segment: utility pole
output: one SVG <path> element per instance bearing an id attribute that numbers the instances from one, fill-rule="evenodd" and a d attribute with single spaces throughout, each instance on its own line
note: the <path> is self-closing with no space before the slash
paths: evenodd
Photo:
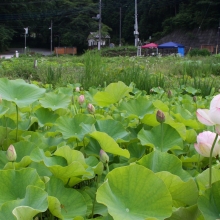
<path id="1" fill-rule="evenodd" d="M 138 42 L 139 38 L 138 37 L 139 35 L 138 28 L 137 13 L 137 0 L 135 0 L 135 22 L 134 29 L 135 43 L 135 47 L 139 46 L 138 45 Z"/>
<path id="2" fill-rule="evenodd" d="M 101 0 L 100 0 L 99 5 L 99 36 L 98 49 L 99 51 L 101 48 Z"/>
<path id="3" fill-rule="evenodd" d="M 28 33 L 28 27 L 23 29 L 25 30 L 25 53 L 26 55 L 26 36 Z"/>
<path id="4" fill-rule="evenodd" d="M 51 50 L 51 56 L 52 54 L 52 26 L 53 24 L 51 19 L 51 25 L 49 29 L 51 30 L 51 46 L 50 44 Z"/>
<path id="5" fill-rule="evenodd" d="M 121 46 L 121 6 L 120 8 L 120 19 L 119 32 L 119 46 Z"/>

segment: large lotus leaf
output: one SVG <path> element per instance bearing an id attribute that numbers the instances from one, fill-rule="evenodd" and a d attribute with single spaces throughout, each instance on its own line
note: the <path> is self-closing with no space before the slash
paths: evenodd
<path id="1" fill-rule="evenodd" d="M 60 87 L 55 90 L 59 93 L 57 94 L 64 94 L 70 97 L 73 95 L 73 88 L 65 87 Z"/>
<path id="2" fill-rule="evenodd" d="M 198 195 L 198 190 L 197 186 L 195 182 L 192 178 L 190 179 L 186 182 L 182 181 L 181 178 L 166 171 L 164 171 L 156 173 L 157 176 L 162 179 L 169 190 L 171 194 L 173 201 L 173 206 L 178 208 L 184 206 L 188 206 L 193 205 L 197 203 Z"/>
<path id="3" fill-rule="evenodd" d="M 57 127 L 57 131 L 61 132 L 63 136 L 64 139 L 73 138 L 73 137 L 78 139 L 78 140 L 82 141 L 85 135 L 93 131 L 94 130 L 93 125 L 95 123 L 95 119 L 91 116 L 88 116 L 83 114 L 79 114 L 74 117 L 75 118 L 70 118 L 66 116 L 61 117 L 57 119 L 56 123 Z M 83 126 L 86 125 L 88 126 Z"/>
<path id="4" fill-rule="evenodd" d="M 144 119 L 141 119 L 141 122 L 147 125 L 155 127 L 153 126 L 156 126 L 160 124 L 156 119 L 155 114 L 156 113 L 151 113 L 153 114 L 144 114 L 146 115 L 142 118 Z"/>
<path id="5" fill-rule="evenodd" d="M 31 153 L 30 156 L 32 161 L 37 162 L 44 162 L 44 164 L 48 167 L 55 165 L 65 166 L 67 165 L 67 161 L 63 158 L 58 156 L 54 156 L 52 157 L 46 156 L 43 150 L 39 148 L 35 148 Z"/>
<path id="6" fill-rule="evenodd" d="M 165 152 L 171 149 L 181 149 L 183 145 L 183 141 L 182 139 L 176 130 L 170 126 L 165 124 L 163 124 L 163 140 L 161 140 L 162 136 L 161 129 L 161 125 L 154 127 L 149 131 L 150 130 L 146 130 L 142 129 L 138 134 L 138 138 L 140 139 L 142 145 L 150 146 L 150 147 L 154 148 L 154 147 L 158 150 Z"/>
<path id="7" fill-rule="evenodd" d="M 85 201 L 87 206 L 87 211 L 86 215 L 89 216 L 92 212 L 94 198 L 92 201 L 92 199 L 83 189 L 79 189 L 81 190 L 78 190 L 84 198 Z"/>
<path id="8" fill-rule="evenodd" d="M 55 122 L 59 116 L 59 115 L 56 114 L 48 109 L 44 108 L 40 108 L 38 109 L 34 112 L 34 113 L 38 120 L 39 126 L 42 127 L 45 125 L 46 126 L 52 126 Z"/>
<path id="9" fill-rule="evenodd" d="M 60 179 L 66 184 L 68 183 L 70 187 L 71 186 L 75 185 L 76 183 L 75 177 L 80 177 L 78 182 L 77 183 L 82 181 L 84 180 L 83 176 L 85 175 L 88 177 L 89 175 L 91 179 L 93 177 L 93 173 L 87 171 L 83 165 L 79 162 L 78 161 L 74 161 L 70 164 L 68 166 L 66 159 L 60 156 L 55 155 L 51 157 L 47 157 L 43 151 L 42 149 L 37 148 L 31 152 L 31 159 L 36 162 L 44 162 L 44 163 L 48 168 L 52 174 L 56 177 Z"/>
<path id="10" fill-rule="evenodd" d="M 6 113 L 9 109 L 9 108 L 2 105 L 0 105 L 0 118 L 6 114 Z"/>
<path id="11" fill-rule="evenodd" d="M 96 157 L 92 156 L 90 156 L 85 159 L 86 160 L 86 164 L 90 166 L 90 168 L 91 166 L 95 174 L 100 175 L 102 175 L 103 171 L 103 169 L 104 167 L 102 162 L 99 162 L 99 161 Z"/>
<path id="12" fill-rule="evenodd" d="M 127 101 L 129 102 L 124 101 L 120 103 L 119 110 L 125 112 L 123 111 L 127 112 L 123 115 L 126 117 L 131 116 L 135 116 L 141 119 L 145 116 L 144 115 L 153 113 L 155 109 L 151 101 L 144 97 L 139 97 L 139 98 L 131 100 Z"/>
<path id="13" fill-rule="evenodd" d="M 66 159 L 68 165 L 75 161 L 76 163 L 76 161 L 80 163 L 85 167 L 87 167 L 87 164 L 86 166 L 84 155 L 79 151 L 71 149 L 69 146 L 64 146 L 59 148 L 58 148 L 54 154 L 55 155 L 60 156 Z"/>
<path id="14" fill-rule="evenodd" d="M 112 153 L 113 154 L 122 156 L 127 158 L 131 157 L 130 156 L 129 150 L 120 148 L 113 138 L 111 137 L 107 134 L 103 132 L 96 131 L 90 134 L 90 136 L 96 140 L 97 140 L 100 145 L 101 148 L 106 152 Z"/>
<path id="15" fill-rule="evenodd" d="M 168 108 L 167 104 L 164 103 L 160 100 L 156 100 L 152 102 L 154 103 L 153 104 L 157 110 L 158 109 L 159 109 L 164 112 L 168 112 L 169 110 L 169 106 Z"/>
<path id="16" fill-rule="evenodd" d="M 220 214 L 220 181 L 216 181 L 218 182 L 213 183 L 211 188 L 207 189 L 204 194 L 199 196 L 198 203 L 198 207 L 200 211 L 201 211 L 205 219 L 206 220 L 218 220 L 220 217 L 219 212 Z"/>
<path id="17" fill-rule="evenodd" d="M 157 151 L 155 151 L 151 153 L 147 155 L 146 155 L 138 161 L 138 164 L 142 165 L 150 169 L 154 172 L 167 171 L 173 174 L 178 176 L 184 181 L 188 181 L 191 177 L 186 171 L 182 169 L 182 163 L 180 159 L 174 155 L 163 152 Z"/>
<path id="18" fill-rule="evenodd" d="M 164 112 L 166 120 L 165 119 L 165 124 L 167 124 L 174 128 L 179 134 L 182 138 L 183 139 L 185 140 L 186 136 L 186 128 L 184 124 L 182 123 L 177 122 L 173 120 L 173 119 L 168 113 Z M 156 126 L 160 124 L 156 119 L 155 113 L 153 114 L 146 114 L 142 120 L 140 121 L 143 123 L 150 126 Z"/>
<path id="19" fill-rule="evenodd" d="M 5 78 L 1 78 L 0 81 L 0 93 L 3 99 L 14 102 L 17 106 L 21 108 L 27 106 L 31 104 L 37 100 L 45 93 L 45 89 L 37 87 L 36 85 L 26 83 L 24 80 L 19 79 L 13 80 L 9 80 Z"/>
<path id="20" fill-rule="evenodd" d="M 86 155 L 90 155 L 94 156 L 99 157 L 99 155 L 101 148 L 97 140 L 93 139 L 94 138 L 89 138 L 89 143 L 84 149 L 84 151 Z"/>
<path id="21" fill-rule="evenodd" d="M 134 143 L 129 144 L 127 148 L 130 153 L 131 157 L 130 155 L 130 158 L 140 159 L 144 154 L 146 149 L 147 148 L 143 146 L 138 143 L 134 142 Z"/>
<path id="22" fill-rule="evenodd" d="M 17 156 L 16 161 L 12 163 L 11 162 L 7 163 L 4 169 L 14 168 L 15 167 L 17 169 L 24 167 L 26 167 L 33 161 L 30 159 L 30 155 L 32 151 L 36 146 L 36 144 L 26 141 L 21 141 L 13 144 L 15 148 Z"/>
<path id="23" fill-rule="evenodd" d="M 27 186 L 27 190 L 24 199 L 19 199 L 7 202 L 2 205 L 0 209 L 0 219 L 5 219 L 16 220 L 14 219 L 21 220 L 32 220 L 35 215 L 41 212 L 45 212 L 47 210 L 48 206 L 47 197 L 47 193 L 43 190 L 40 188 L 33 186 Z"/>
<path id="24" fill-rule="evenodd" d="M 44 108 L 49 108 L 53 110 L 54 111 L 61 108 L 62 109 L 67 109 L 67 108 L 71 101 L 70 97 L 66 95 L 62 94 L 58 94 L 51 92 L 52 93 L 47 93 L 44 97 L 39 100 L 41 101 L 39 101 Z"/>
<path id="25" fill-rule="evenodd" d="M 8 163 L 8 160 L 6 156 L 6 152 L 1 150 L 0 153 L 0 169 L 3 169 L 6 163 Z"/>
<path id="26" fill-rule="evenodd" d="M 35 169 L 29 168 L 24 168 L 26 169 L 16 170 L 1 170 L 0 173 L 0 180 L 1 178 L 0 185 L 0 206 L 4 203 L 8 201 L 14 200 L 21 199 L 25 197 L 26 191 L 27 186 L 31 185 L 44 189 L 44 186 L 45 187 L 43 182 L 40 178 Z"/>
<path id="27" fill-rule="evenodd" d="M 96 130 L 99 131 L 107 133 L 110 136 L 117 142 L 118 141 L 128 141 L 128 137 L 129 133 L 128 133 L 120 122 L 110 119 L 106 119 L 108 120 L 98 120 L 95 125 Z"/>
<path id="28" fill-rule="evenodd" d="M 35 215 L 41 212 L 45 212 L 47 210 L 48 206 L 47 198 L 48 194 L 43 190 L 35 186 L 27 186 L 26 194 L 24 199 L 21 201 L 20 205 L 13 210 L 13 214 L 17 217 L 17 220 L 32 220 Z"/>
<path id="29" fill-rule="evenodd" d="M 32 162 L 29 166 L 30 167 L 36 169 L 36 170 L 39 175 L 39 176 L 43 177 L 47 176 L 45 177 L 48 177 L 52 176 L 52 174 L 49 169 L 45 164 L 36 162 Z"/>
<path id="30" fill-rule="evenodd" d="M 198 185 L 200 193 L 204 192 L 209 186 L 209 175 L 210 171 L 211 170 L 207 169 L 201 173 L 197 176 L 196 177 L 196 181 Z M 218 181 L 220 181 L 220 170 L 213 167 L 212 170 L 212 183 L 214 183 Z"/>
<path id="31" fill-rule="evenodd" d="M 172 214 L 172 198 L 166 186 L 160 178 L 159 178 L 151 171 L 142 166 L 136 164 L 125 167 L 117 168 L 113 170 L 106 176 L 106 180 L 99 188 L 97 192 L 97 201 L 107 206 L 110 215 L 116 220 L 126 219 L 127 220 L 145 220 L 146 218 L 153 217 L 162 220 Z"/>
<path id="32" fill-rule="evenodd" d="M 81 193 L 76 190 L 72 188 L 65 188 L 62 182 L 54 177 L 52 177 L 48 183 L 46 185 L 46 189 L 48 193 L 48 195 L 49 209 L 52 214 L 57 217 L 64 220 L 72 220 L 74 217 L 79 216 L 85 216 L 87 211 L 87 206 L 85 201 L 84 198 Z"/>
<path id="33" fill-rule="evenodd" d="M 173 120 L 173 119 L 170 115 L 166 114 L 165 113 L 166 119 L 165 124 L 167 124 L 174 128 L 179 134 L 184 141 L 186 137 L 186 126 L 182 123 L 177 122 Z"/>
<path id="34" fill-rule="evenodd" d="M 101 92 L 97 92 L 94 96 L 94 99 L 95 101 L 98 105 L 103 107 L 108 106 L 111 104 L 118 103 L 116 102 L 120 101 L 123 97 L 128 96 L 129 92 L 133 91 L 132 90 L 132 88 L 130 88 L 123 83 L 123 82 L 120 81 L 116 83 L 112 83 L 106 87 L 105 91 Z"/>
<path id="35" fill-rule="evenodd" d="M 181 207 L 177 209 L 173 212 L 172 216 L 168 218 L 165 219 L 168 220 L 199 220 L 200 212 L 197 205 L 192 205 L 194 206 L 186 207 Z"/>

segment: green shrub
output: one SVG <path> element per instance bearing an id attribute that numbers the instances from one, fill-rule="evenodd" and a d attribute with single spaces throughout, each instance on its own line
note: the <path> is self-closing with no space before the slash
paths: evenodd
<path id="1" fill-rule="evenodd" d="M 197 49 L 193 49 L 188 53 L 190 57 L 195 56 L 209 56 L 212 54 L 206 49 L 199 49 L 195 48 Z"/>

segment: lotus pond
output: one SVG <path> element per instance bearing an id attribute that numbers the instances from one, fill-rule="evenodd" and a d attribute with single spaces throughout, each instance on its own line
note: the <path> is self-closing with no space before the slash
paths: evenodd
<path id="1" fill-rule="evenodd" d="M 0 78 L 0 93 L 1 97 L 0 114 L 0 220 L 44 220 L 48 219 L 77 220 L 95 219 L 100 220 L 192 220 L 215 220 L 220 218 L 220 167 L 218 155 L 213 157 L 211 161 L 212 178 L 210 186 L 210 158 L 199 154 L 195 149 L 194 145 L 197 141 L 197 135 L 205 130 L 215 132 L 214 126 L 207 126 L 199 122 L 196 115 L 197 109 L 208 109 L 214 94 L 205 97 L 192 95 L 194 88 L 165 91 L 161 88 L 152 88 L 151 95 L 138 88 L 133 84 L 127 85 L 120 81 L 108 85 L 104 88 L 100 87 L 81 90 L 81 84 L 72 84 L 54 89 L 50 86 L 34 82 L 28 83 L 21 79 L 11 80 Z"/>

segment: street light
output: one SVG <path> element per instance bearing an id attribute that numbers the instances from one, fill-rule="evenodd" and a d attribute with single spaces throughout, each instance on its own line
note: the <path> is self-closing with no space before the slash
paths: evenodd
<path id="1" fill-rule="evenodd" d="M 52 54 L 52 19 L 51 21 L 51 26 L 49 28 L 51 31 L 51 43 L 50 47 L 51 51 L 51 56 Z"/>

